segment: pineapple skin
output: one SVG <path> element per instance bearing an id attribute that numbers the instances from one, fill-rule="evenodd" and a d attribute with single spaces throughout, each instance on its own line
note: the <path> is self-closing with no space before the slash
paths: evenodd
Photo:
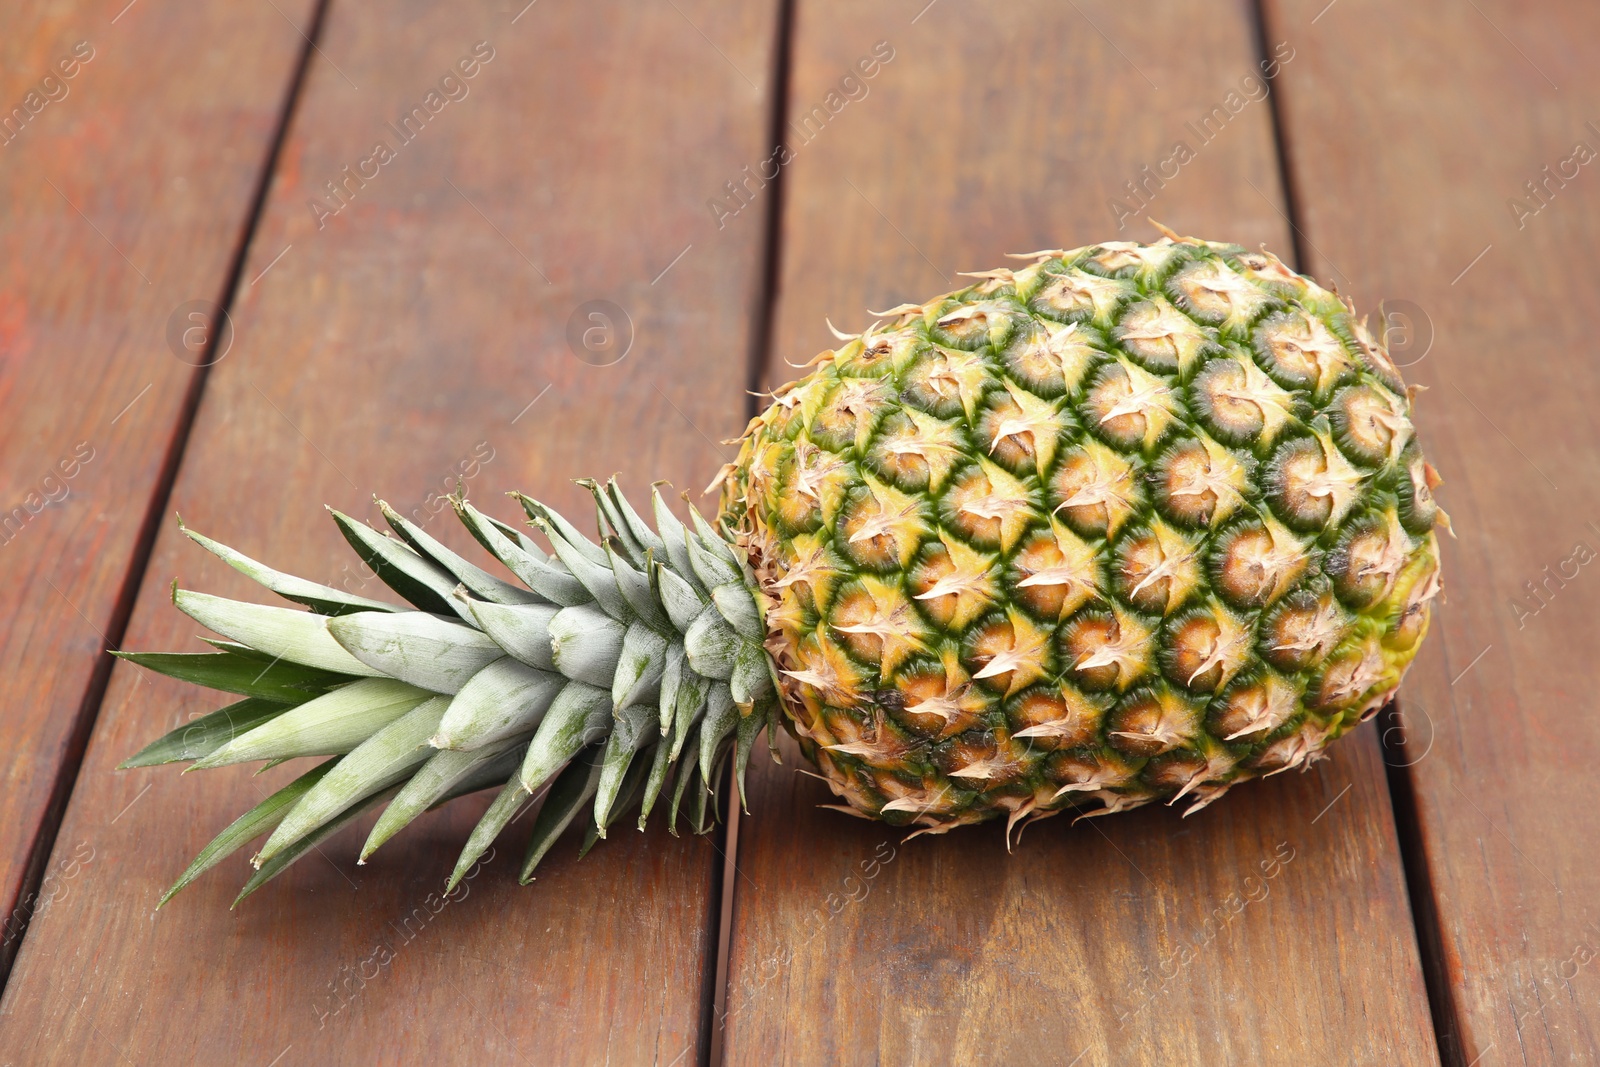
<path id="1" fill-rule="evenodd" d="M 1422 459 L 1411 420 L 1412 396 L 1383 345 L 1347 303 L 1269 254 L 1170 234 L 1151 244 L 1119 242 L 1028 255 L 1029 267 L 982 272 L 968 289 L 880 313 L 871 328 L 813 359 L 808 377 L 773 390 L 774 403 L 747 427 L 737 461 L 723 470 L 720 518 L 744 552 L 758 583 L 785 724 L 849 812 L 934 832 L 1005 815 L 1009 825 L 1071 809 L 1090 816 L 1183 799 L 1193 813 L 1241 781 L 1313 764 L 1333 741 L 1390 699 L 1425 635 L 1440 582 L 1435 471 Z"/>

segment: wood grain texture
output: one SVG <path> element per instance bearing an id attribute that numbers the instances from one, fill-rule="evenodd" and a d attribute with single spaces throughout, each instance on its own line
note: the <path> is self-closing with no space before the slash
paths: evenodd
<path id="1" fill-rule="evenodd" d="M 1009 857 L 995 825 L 904 843 L 884 828 L 815 809 L 830 797 L 817 781 L 799 776 L 793 747 L 782 769 L 763 762 L 753 771 L 752 814 L 741 823 L 725 1037 L 729 1063 L 1435 1063 L 1436 1054 L 1379 748 L 1369 725 L 1310 773 L 1249 784 L 1187 822 L 1165 809 L 1081 823 L 1044 822 Z M 919 2 L 864 9 L 837 1 L 798 4 L 789 114 L 806 114 L 879 39 L 896 50 L 863 99 L 852 101 L 796 153 L 785 191 L 780 292 L 771 381 L 794 376 L 776 360 L 801 361 L 830 343 L 823 316 L 847 331 L 868 325 L 867 311 L 956 286 L 952 272 L 998 266 L 1004 253 L 1155 235 L 1142 221 L 1120 232 L 1107 202 L 1186 139 L 1196 155 L 1144 210 L 1180 231 L 1289 249 L 1270 115 L 1264 102 L 1249 102 L 1205 145 L 1187 131 L 1258 65 L 1250 4 L 1104 6 L 1025 3 L 927 6 Z"/>
<path id="2" fill-rule="evenodd" d="M 83 749 L 83 710 L 104 684 L 106 636 L 126 620 L 126 586 L 142 530 L 186 407 L 200 352 L 169 349 L 168 319 L 190 300 L 219 301 L 245 228 L 304 42 L 270 6 L 240 10 L 230 4 L 145 5 L 123 13 L 99 3 L 7 4 L 0 44 L 0 310 L 0 644 L 0 697 L 6 742 L 0 757 L 0 974 L 15 951 L 29 918 L 48 896 L 23 888 L 59 816 L 71 770 Z M 308 2 L 281 3 L 285 13 L 307 18 Z"/>
<path id="3" fill-rule="evenodd" d="M 1446 601 L 1406 685 L 1403 721 L 1421 831 L 1421 859 L 1437 912 L 1448 1029 L 1443 1044 L 1448 1064 L 1600 1062 L 1600 866 L 1594 848 L 1600 825 L 1592 794 L 1600 743 L 1595 694 L 1600 675 L 1595 626 L 1600 584 L 1587 562 L 1600 547 L 1600 433 L 1591 410 L 1600 390 L 1590 319 L 1600 310 L 1592 250 L 1600 239 L 1600 172 L 1571 161 L 1578 142 L 1600 153 L 1600 75 L 1592 61 L 1600 14 L 1591 4 L 1555 3 L 1529 8 L 1500 2 L 1389 4 L 1346 0 L 1317 19 L 1322 2 L 1272 2 L 1269 23 L 1301 48 L 1282 85 L 1292 163 L 1316 269 L 1332 264 L 1358 279 L 1358 301 L 1401 300 L 1419 328 L 1407 376 L 1432 388 L 1418 403 L 1418 431 L 1447 483 L 1440 491 L 1460 539 L 1443 541 Z"/>
<path id="4" fill-rule="evenodd" d="M 190 526 L 298 573 L 373 594 L 319 503 L 375 517 L 374 490 L 463 551 L 482 556 L 432 499 L 462 480 L 484 508 L 511 519 L 501 489 L 528 489 L 589 525 L 575 476 L 620 474 L 636 492 L 660 476 L 697 489 L 725 457 L 717 441 L 741 429 L 764 236 L 759 227 L 716 229 L 704 200 L 762 153 L 776 22 L 773 6 L 677 2 L 661 5 L 338 4 L 330 12 L 243 277 L 234 350 L 212 373 L 173 499 Z M 576 864 L 576 841 L 557 846 L 530 889 L 514 884 L 529 821 L 517 824 L 461 900 L 440 906 L 436 894 L 487 797 L 461 801 L 426 817 L 358 869 L 353 862 L 370 816 L 230 914 L 228 904 L 248 870 L 241 854 L 154 914 L 156 897 L 208 838 L 292 770 L 254 777 L 245 768 L 182 778 L 172 769 L 117 773 L 111 767 L 153 735 L 221 701 L 118 666 L 52 861 L 80 862 L 26 940 L 0 1011 L 0 1049 L 19 1062 L 319 1063 L 695 1063 L 715 938 L 714 841 L 622 832 Z M 166 603 L 166 582 L 268 600 L 165 525 L 130 626 L 130 648 L 194 647 L 194 627 Z M 597 367 L 568 350 L 568 315 L 589 299 L 612 299 L 632 316 L 633 344 L 621 363 Z M 395 156 L 348 191 L 339 213 L 326 185 L 369 158 L 380 139 Z M 406 144 L 389 128 L 437 89 L 441 100 Z M 481 41 L 476 76 L 440 82 Z"/>

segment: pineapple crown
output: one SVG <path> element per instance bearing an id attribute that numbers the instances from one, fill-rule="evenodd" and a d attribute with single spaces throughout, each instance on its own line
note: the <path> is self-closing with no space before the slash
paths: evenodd
<path id="1" fill-rule="evenodd" d="M 512 585 L 465 559 L 379 500 L 393 537 L 330 508 L 340 531 L 363 561 L 408 606 L 365 597 L 283 573 L 185 527 L 184 534 L 237 570 L 307 611 L 230 600 L 173 587 L 173 603 L 221 638 L 210 653 L 116 653 L 146 668 L 244 698 L 166 734 L 120 765 L 125 769 L 192 760 L 191 770 L 248 762 L 330 756 L 233 822 L 199 854 L 161 903 L 244 844 L 270 830 L 240 900 L 358 816 L 387 801 L 361 852 L 361 861 L 416 817 L 456 796 L 496 786 L 501 792 L 475 828 L 450 878 L 453 888 L 505 826 L 547 789 L 521 876 L 525 883 L 555 840 L 586 807 L 592 815 L 585 851 L 619 818 L 636 807 L 640 830 L 670 782 L 672 832 L 686 797 L 691 827 L 704 833 L 714 824 L 716 784 L 731 754 L 742 800 L 745 768 L 757 737 L 775 715 L 775 690 L 753 578 L 730 544 L 691 506 L 691 524 L 682 523 L 653 488 L 654 529 L 611 483 L 582 482 L 595 499 L 600 537 L 591 541 L 552 507 L 512 493 L 554 549 L 549 555 L 521 532 L 454 496 L 453 509 L 476 540 L 524 584 Z"/>

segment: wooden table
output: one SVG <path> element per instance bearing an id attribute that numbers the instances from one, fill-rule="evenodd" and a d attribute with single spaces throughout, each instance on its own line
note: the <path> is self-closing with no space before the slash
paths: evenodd
<path id="1" fill-rule="evenodd" d="M 1594 358 L 1600 177 L 1573 146 L 1600 148 L 1600 8 L 1579 2 L 1298 0 L 1131 4 L 877 0 L 429 3 L 13 2 L 0 21 L 0 171 L 0 541 L 0 902 L 5 908 L 0 1063 L 549 1063 L 1540 1064 L 1600 1062 L 1598 580 L 1578 558 L 1600 547 L 1600 363 Z M 511 857 L 487 861 L 447 907 L 434 894 L 487 797 L 456 801 L 357 869 L 355 827 L 234 912 L 238 858 L 156 913 L 157 895 L 204 840 L 288 773 L 113 771 L 144 740 L 210 705 L 207 694 L 116 665 L 104 649 L 190 647 L 195 628 L 166 602 L 169 582 L 250 597 L 245 581 L 185 542 L 171 516 L 298 574 L 362 588 L 321 502 L 363 514 L 374 491 L 426 523 L 459 477 L 480 502 L 516 486 L 578 511 L 577 474 L 703 485 L 767 384 L 877 308 L 935 291 L 1011 252 L 1151 235 L 1147 214 L 1179 230 L 1269 246 L 1414 331 L 1399 353 L 1424 395 L 1418 418 L 1460 538 L 1445 544 L 1448 599 L 1397 706 L 1313 771 L 1249 786 L 1186 823 L 1164 810 L 1034 830 L 1015 856 L 987 829 L 904 843 L 883 828 L 818 811 L 820 783 L 765 762 L 752 774 L 751 814 L 710 838 L 622 837 L 584 859 L 563 843 L 524 890 Z M 567 333 L 594 299 L 620 307 L 613 350 L 579 353 Z M 1277 856 L 1265 893 L 1243 880 Z M 772 178 L 775 142 L 794 157 Z"/>

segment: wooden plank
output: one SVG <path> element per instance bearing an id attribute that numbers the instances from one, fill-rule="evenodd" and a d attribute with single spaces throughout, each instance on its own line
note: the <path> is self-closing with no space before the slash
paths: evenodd
<path id="1" fill-rule="evenodd" d="M 102 652 L 127 619 L 130 569 L 147 548 L 142 532 L 170 462 L 175 432 L 187 421 L 204 328 L 185 317 L 221 300 L 302 52 L 303 38 L 271 7 L 242 11 L 222 2 L 138 7 L 27 2 L 8 6 L 0 42 L 0 259 L 0 552 L 6 578 L 0 589 L 0 696 L 6 725 L 0 763 L 0 970 L 2 976 L 32 916 L 51 895 L 35 888 L 111 661 Z M 304 20 L 311 4 L 298 0 L 281 8 Z"/>
<path id="2" fill-rule="evenodd" d="M 762 152 L 776 19 L 772 5 L 500 4 L 333 7 L 244 274 L 234 352 L 213 371 L 173 500 L 190 526 L 315 579 L 366 589 L 320 502 L 367 514 L 374 489 L 462 551 L 480 555 L 433 500 L 461 479 L 484 507 L 511 519 L 500 489 L 526 488 L 588 523 L 574 476 L 620 474 L 638 492 L 659 476 L 698 489 L 724 458 L 718 441 L 742 428 L 764 236 L 759 225 L 716 230 L 704 201 Z M 228 905 L 248 869 L 239 855 L 153 916 L 156 897 L 208 838 L 287 774 L 112 772 L 146 738 L 216 701 L 118 666 L 53 861 L 71 861 L 80 840 L 95 852 L 28 937 L 0 1013 L 0 1046 L 21 1061 L 252 1063 L 696 1062 L 714 950 L 716 845 L 708 839 L 622 833 L 577 864 L 575 840 L 557 847 L 530 889 L 515 885 L 527 821 L 447 906 L 436 895 L 487 798 L 459 802 L 429 816 L 358 869 L 353 862 L 369 817 L 230 914 Z M 261 597 L 164 524 L 127 641 L 132 648 L 180 648 L 196 629 L 166 603 L 166 583 Z M 622 361 L 568 348 L 573 311 L 594 299 L 612 300 L 632 316 L 633 344 Z M 395 155 L 350 185 L 338 213 L 326 187 L 371 158 L 378 139 Z M 390 127 L 417 106 L 435 110 L 404 145 Z"/>
<path id="3" fill-rule="evenodd" d="M 901 843 L 897 833 L 815 808 L 831 798 L 819 782 L 798 775 L 792 746 L 782 769 L 763 762 L 753 773 L 752 815 L 741 822 L 724 1039 L 729 1063 L 1432 1063 L 1436 1054 L 1380 754 L 1370 725 L 1310 773 L 1249 784 L 1187 822 L 1165 808 L 1081 823 L 1044 822 L 1009 856 L 996 826 Z M 790 116 L 805 114 L 881 39 L 895 50 L 863 99 L 852 102 L 797 151 L 786 189 L 775 357 L 799 362 L 829 343 L 824 316 L 846 331 L 867 325 L 866 311 L 958 285 L 952 273 L 1003 264 L 1003 253 L 1154 235 L 1141 221 L 1120 232 L 1107 202 L 1187 140 L 1196 155 L 1144 210 L 1180 230 L 1289 250 L 1267 103 L 1246 103 L 1207 145 L 1185 130 L 1259 69 L 1251 4 L 1146 7 L 1031 3 L 882 7 L 809 0 L 797 8 Z"/>
<path id="4" fill-rule="evenodd" d="M 1586 563 L 1600 547 L 1593 501 L 1600 492 L 1600 433 L 1590 408 L 1600 388 L 1588 318 L 1600 312 L 1590 260 L 1600 233 L 1600 174 L 1572 157 L 1581 142 L 1590 161 L 1600 149 L 1600 77 L 1588 46 L 1600 32 L 1600 9 L 1569 1 L 1526 9 L 1500 2 L 1390 4 L 1345 0 L 1319 18 L 1320 1 L 1271 3 L 1271 25 L 1301 47 L 1282 94 L 1313 263 L 1360 278 L 1357 298 L 1398 300 L 1419 331 L 1406 356 L 1408 378 L 1432 387 L 1419 403 L 1418 428 L 1446 482 L 1440 494 L 1460 539 L 1444 543 L 1445 604 L 1408 683 L 1402 721 L 1420 831 L 1419 873 L 1438 916 L 1423 925 L 1438 960 L 1447 1063 L 1544 1063 L 1600 1062 L 1600 934 L 1594 903 L 1600 896 L 1600 817 L 1589 794 L 1600 743 L 1594 695 L 1600 675 L 1593 642 L 1600 590 Z M 1405 44 L 1426 33 L 1425 50 Z"/>

